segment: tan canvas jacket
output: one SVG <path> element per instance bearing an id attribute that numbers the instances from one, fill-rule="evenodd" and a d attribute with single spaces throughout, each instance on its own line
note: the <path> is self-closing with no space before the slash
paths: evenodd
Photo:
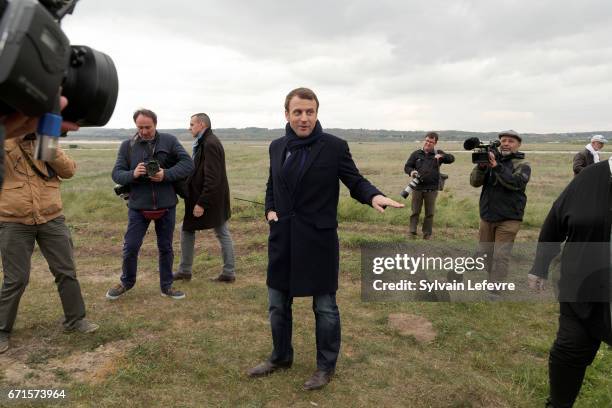
<path id="1" fill-rule="evenodd" d="M 43 224 L 63 214 L 60 190 L 60 178 L 71 178 L 75 173 L 77 164 L 58 147 L 56 160 L 48 163 L 55 173 L 47 182 L 32 169 L 24 154 L 28 155 L 31 161 L 42 174 L 49 176 L 49 170 L 43 161 L 33 160 L 32 155 L 35 140 L 12 139 L 5 142 L 4 151 L 4 182 L 0 196 L 0 222 L 12 222 L 30 225 Z"/>

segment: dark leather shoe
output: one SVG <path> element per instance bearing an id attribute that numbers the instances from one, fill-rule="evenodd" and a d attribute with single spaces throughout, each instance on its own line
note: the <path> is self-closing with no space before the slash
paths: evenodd
<path id="1" fill-rule="evenodd" d="M 291 363 L 281 364 L 275 364 L 268 361 L 265 361 L 252 368 L 248 370 L 248 375 L 251 377 L 260 377 L 269 375 L 278 370 L 283 369 L 287 369 L 291 367 Z"/>
<path id="2" fill-rule="evenodd" d="M 325 371 L 317 369 L 311 377 L 304 384 L 304 388 L 306 391 L 319 390 L 327 385 L 331 380 L 334 374 L 334 370 L 329 371 Z"/>
<path id="3" fill-rule="evenodd" d="M 189 275 L 185 274 L 178 272 L 180 273 L 177 273 L 173 274 L 173 280 L 175 281 L 179 280 L 190 281 L 192 277 L 192 276 L 190 273 Z"/>
<path id="4" fill-rule="evenodd" d="M 330 382 L 332 377 L 334 374 L 334 370 L 329 371 L 325 371 L 317 369 L 310 379 L 305 382 L 303 386 L 304 390 L 317 390 L 322 388 Z"/>
<path id="5" fill-rule="evenodd" d="M 235 280 L 235 276 L 229 276 L 221 274 L 214 278 L 209 279 L 212 280 L 210 281 L 216 282 L 233 283 Z"/>

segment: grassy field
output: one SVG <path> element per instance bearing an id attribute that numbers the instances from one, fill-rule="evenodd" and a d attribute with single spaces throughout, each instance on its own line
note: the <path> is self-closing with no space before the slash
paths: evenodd
<path id="1" fill-rule="evenodd" d="M 70 398 L 62 406 L 199 407 L 211 406 L 322 407 L 372 406 L 427 407 L 541 407 L 547 395 L 547 356 L 557 328 L 557 304 L 533 303 L 365 303 L 360 300 L 360 244 L 367 241 L 401 242 L 407 238 L 408 209 L 378 213 L 351 200 L 343 186 L 339 209 L 341 252 L 339 303 L 343 327 L 343 342 L 336 377 L 323 391 L 306 393 L 300 387 L 315 369 L 314 321 L 309 298 L 297 298 L 294 303 L 294 346 L 296 354 L 293 368 L 264 379 L 251 380 L 244 371 L 267 357 L 271 349 L 265 282 L 268 226 L 263 220 L 262 207 L 234 200 L 230 227 L 236 247 L 238 280 L 232 285 L 220 285 L 207 281 L 222 270 L 219 246 L 210 230 L 197 235 L 194 280 L 176 285 L 188 294 L 185 300 L 175 301 L 160 297 L 154 232 L 151 228 L 140 253 L 138 284 L 125 297 L 111 303 L 103 297 L 108 288 L 119 281 L 122 239 L 127 219 L 126 205 L 113 194 L 110 173 L 118 146 L 83 145 L 68 152 L 79 163 L 78 175 L 62 184 L 66 219 L 72 230 L 79 276 L 90 318 L 102 326 L 94 335 L 64 334 L 60 326 L 62 311 L 52 277 L 38 250 L 34 256 L 30 286 L 23 297 L 10 351 L 0 357 L 0 388 L 66 388 Z M 523 145 L 534 172 L 528 187 L 527 212 L 517 241 L 535 241 L 550 204 L 571 178 L 571 152 L 582 147 L 575 145 Z M 475 240 L 477 235 L 479 190 L 469 187 L 470 158 L 466 152 L 456 153 L 457 162 L 443 170 L 450 175 L 445 192 L 439 195 L 434 231 L 434 240 Z M 352 154 L 363 174 L 389 196 L 398 197 L 408 179 L 403 173 L 404 161 L 417 144 L 351 143 Z M 262 201 L 267 177 L 267 143 L 225 142 L 232 197 Z M 577 407 L 612 407 L 612 350 L 604 345 L 589 369 Z M 432 342 L 422 343 L 389 325 L 389 315 L 397 313 L 414 314 L 430 321 L 437 335 Z M 441 145 L 442 150 L 460 150 L 459 144 Z M 175 234 L 176 266 L 178 262 L 178 226 Z M 182 203 L 177 211 L 178 222 L 182 217 Z M 528 153 L 555 150 L 556 154 Z"/>

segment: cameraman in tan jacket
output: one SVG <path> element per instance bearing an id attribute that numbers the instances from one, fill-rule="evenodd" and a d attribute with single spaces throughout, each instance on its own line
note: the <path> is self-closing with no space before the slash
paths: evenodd
<path id="1" fill-rule="evenodd" d="M 58 147 L 56 159 L 50 162 L 44 162 L 33 158 L 35 138 L 33 134 L 6 141 L 4 148 L 4 167 L 5 177 L 3 189 L 0 195 L 0 251 L 4 275 L 0 296 L 0 354 L 9 348 L 9 337 L 15 321 L 20 299 L 29 281 L 32 253 L 36 241 L 48 264 L 50 271 L 54 275 L 65 316 L 63 324 L 66 331 L 76 330 L 83 333 L 90 333 L 98 329 L 97 325 L 85 319 L 85 307 L 75 269 L 72 240 L 63 215 L 60 188 L 60 178 L 70 178 L 75 174 L 76 163 Z"/>

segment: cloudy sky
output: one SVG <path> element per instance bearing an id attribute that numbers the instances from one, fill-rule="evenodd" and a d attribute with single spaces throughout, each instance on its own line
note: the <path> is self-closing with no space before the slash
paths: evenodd
<path id="1" fill-rule="evenodd" d="M 138 107 L 147 107 L 157 111 L 161 128 L 187 127 L 190 113 L 203 111 L 210 114 L 214 127 L 284 127 L 284 96 L 294 87 L 307 86 L 316 91 L 321 103 L 319 117 L 324 127 L 412 130 L 459 130 L 490 131 L 513 128 L 521 132 L 556 132 L 612 130 L 612 2 L 583 0 L 484 0 L 458 1 L 338 0 L 294 2 L 269 1 L 155 0 L 80 0 L 73 15 L 65 18 L 63 26 L 73 44 L 87 44 L 110 55 L 117 65 L 121 89 L 116 110 L 107 127 L 132 127 L 131 113 Z"/>

